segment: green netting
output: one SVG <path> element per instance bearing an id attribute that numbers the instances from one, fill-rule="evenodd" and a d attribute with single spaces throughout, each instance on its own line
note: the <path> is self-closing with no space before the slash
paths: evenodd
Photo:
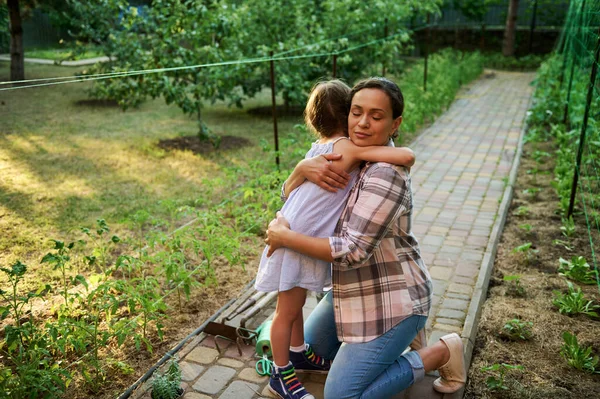
<path id="1" fill-rule="evenodd" d="M 600 241 L 600 99 L 598 54 L 600 46 L 600 0 L 573 0 L 570 4 L 569 10 L 557 48 L 557 53 L 562 59 L 560 71 L 560 95 L 564 102 L 562 119 L 566 124 L 566 131 L 572 133 L 572 148 L 560 149 L 572 158 L 572 174 L 577 176 L 569 184 L 569 194 L 576 190 L 574 210 L 585 215 L 585 231 L 591 247 L 591 264 L 598 272 L 600 264 L 598 245 Z M 597 272 L 597 283 L 600 291 L 600 277 Z M 572 186 L 577 178 L 576 188 Z"/>

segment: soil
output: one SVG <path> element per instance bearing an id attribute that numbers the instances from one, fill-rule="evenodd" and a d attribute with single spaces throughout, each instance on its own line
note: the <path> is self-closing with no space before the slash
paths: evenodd
<path id="1" fill-rule="evenodd" d="M 190 151 L 196 154 L 205 155 L 220 151 L 225 151 L 233 149 L 238 149 L 252 145 L 252 143 L 249 139 L 233 136 L 220 136 L 220 142 L 218 147 L 214 147 L 208 140 L 201 140 L 198 136 L 194 135 L 195 136 L 183 136 L 170 139 L 160 140 L 157 147 L 167 150 L 173 150 Z"/>
<path id="2" fill-rule="evenodd" d="M 464 398 L 600 398 L 600 374 L 589 374 L 570 367 L 560 353 L 563 342 L 562 334 L 566 331 L 576 335 L 580 346 L 591 346 L 595 355 L 600 355 L 600 320 L 581 315 L 571 317 L 559 313 L 552 303 L 553 291 L 567 292 L 567 279 L 557 273 L 560 257 L 570 260 L 572 256 L 584 256 L 592 264 L 592 252 L 584 214 L 575 214 L 576 235 L 570 238 L 563 236 L 560 229 L 562 224 L 558 209 L 558 197 L 552 185 L 554 163 L 552 157 L 546 158 L 539 164 L 531 156 L 536 150 L 554 153 L 555 149 L 551 143 L 526 143 L 524 149 L 510 211 L 498 249 L 487 297 L 482 313 Z M 482 371 L 483 367 L 502 363 L 524 366 L 524 370 L 511 370 L 506 373 L 504 384 L 508 389 L 491 391 L 486 384 L 487 377 L 500 375 Z M 532 322 L 532 339 L 525 341 L 511 341 L 502 333 L 504 324 L 515 317 L 525 322 Z M 595 285 L 585 285 L 573 281 L 573 285 L 581 287 L 587 299 L 600 304 L 599 286 Z M 536 252 L 528 256 L 511 250 L 529 241 Z M 515 288 L 515 282 L 504 281 L 504 276 L 520 276 L 520 284 L 524 290 L 524 295 L 519 295 Z M 522 191 L 532 187 L 538 187 L 542 190 L 535 196 Z M 564 241 L 571 250 L 560 244 L 554 244 L 555 239 Z M 597 232 L 593 232 L 595 244 L 600 241 Z M 541 171 L 536 175 L 527 172 L 536 168 Z M 521 207 L 527 207 L 529 212 L 523 216 Z M 522 226 L 528 224 L 532 226 L 528 233 Z"/>

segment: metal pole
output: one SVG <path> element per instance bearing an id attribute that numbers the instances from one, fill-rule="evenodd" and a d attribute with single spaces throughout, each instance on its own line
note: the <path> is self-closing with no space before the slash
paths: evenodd
<path id="1" fill-rule="evenodd" d="M 431 35 L 431 29 L 429 25 L 430 23 L 430 14 L 428 14 L 427 17 L 427 31 L 425 41 L 424 50 L 425 54 L 424 69 L 424 80 L 423 84 L 424 92 L 428 91 L 427 90 L 427 80 L 428 64 L 429 46 L 429 42 Z"/>
<path id="2" fill-rule="evenodd" d="M 384 39 L 388 37 L 388 18 L 385 18 L 384 29 Z M 384 60 L 382 67 L 382 77 L 385 77 L 386 73 L 386 69 L 385 62 Z"/>
<path id="3" fill-rule="evenodd" d="M 568 89 L 566 102 L 564 107 L 563 124 L 567 125 L 566 124 L 568 119 L 568 111 L 573 78 L 575 65 L 575 57 L 573 57 L 572 62 Z M 582 21 L 583 17 L 583 13 L 585 9 L 586 0 L 583 0 L 581 9 L 580 14 L 580 21 L 578 25 L 578 30 L 572 34 L 577 34 L 581 28 Z"/>
<path id="4" fill-rule="evenodd" d="M 586 135 L 590 107 L 596 80 L 598 63 L 600 56 L 600 28 L 598 31 L 598 40 L 595 52 L 595 62 L 593 63 L 588 90 L 587 99 L 580 136 L 575 168 L 568 211 L 567 217 L 570 217 L 573 213 L 576 193 L 579 176 L 579 170 L 581 162 Z"/>
<path id="5" fill-rule="evenodd" d="M 272 101 L 272 113 L 273 117 L 274 137 L 276 156 L 276 163 L 278 170 L 280 165 L 279 153 L 278 132 L 277 124 L 276 105 L 275 80 L 275 76 L 273 56 L 273 51 L 271 51 L 270 54 L 271 59 L 270 64 L 271 93 Z"/>
<path id="6" fill-rule="evenodd" d="M 532 53 L 533 39 L 536 22 L 537 4 L 537 0 L 533 0 L 533 6 L 531 23 L 530 27 L 529 44 L 529 53 Z"/>
<path id="7" fill-rule="evenodd" d="M 337 54 L 333 54 L 333 60 L 332 73 L 334 80 L 337 76 Z"/>

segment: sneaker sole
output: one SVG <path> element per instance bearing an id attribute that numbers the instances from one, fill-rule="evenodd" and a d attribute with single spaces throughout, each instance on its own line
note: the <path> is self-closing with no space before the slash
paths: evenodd
<path id="1" fill-rule="evenodd" d="M 323 370 L 311 370 L 295 369 L 296 373 L 299 374 L 312 374 L 325 375 L 329 373 L 329 371 Z"/>
<path id="2" fill-rule="evenodd" d="M 282 396 L 269 385 L 267 385 L 268 391 L 274 395 L 275 395 L 276 398 L 284 399 L 284 397 Z"/>

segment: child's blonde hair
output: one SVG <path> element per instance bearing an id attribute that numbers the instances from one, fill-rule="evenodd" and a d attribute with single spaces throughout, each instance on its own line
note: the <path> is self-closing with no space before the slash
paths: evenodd
<path id="1" fill-rule="evenodd" d="M 347 122 L 348 118 L 350 97 L 351 88 L 341 80 L 335 79 L 333 80 L 320 82 L 316 83 L 311 92 L 304 113 L 305 124 L 317 135 L 327 138 L 333 136 L 341 131 L 346 137 L 348 134 L 348 126 Z"/>

